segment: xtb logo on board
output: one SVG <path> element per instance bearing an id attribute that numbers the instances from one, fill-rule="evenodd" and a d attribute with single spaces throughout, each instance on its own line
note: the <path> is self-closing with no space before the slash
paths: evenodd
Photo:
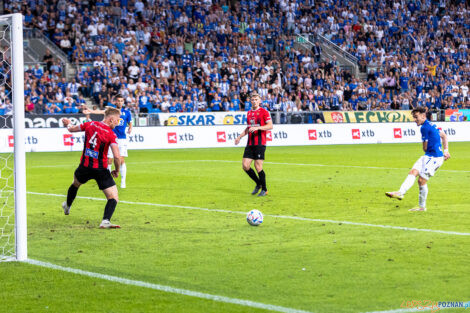
<path id="1" fill-rule="evenodd" d="M 332 132 L 328 131 L 329 130 L 318 131 L 318 133 L 316 129 L 312 129 L 314 130 L 308 130 L 308 134 L 309 140 L 317 140 L 320 138 L 331 138 L 332 136 Z"/>
<path id="2" fill-rule="evenodd" d="M 63 142 L 64 146 L 72 146 L 74 145 L 73 136 L 72 134 L 64 134 L 63 137 Z"/>
<path id="3" fill-rule="evenodd" d="M 226 133 L 223 131 L 218 131 L 217 134 L 217 142 L 221 143 L 225 143 L 226 141 Z"/>
<path id="4" fill-rule="evenodd" d="M 402 132 L 401 128 L 394 128 L 394 138 L 402 138 Z"/>
<path id="5" fill-rule="evenodd" d="M 170 144 L 176 144 L 177 142 L 177 134 L 174 132 L 169 133 L 171 132 L 167 133 L 167 137 L 169 145 Z"/>
<path id="6" fill-rule="evenodd" d="M 180 142 L 189 141 L 193 141 L 195 136 L 190 133 L 186 133 L 178 135 L 176 132 L 170 132 L 168 133 L 167 134 L 167 139 L 169 144 L 175 144 L 178 142 L 178 138 Z"/>
<path id="7" fill-rule="evenodd" d="M 309 140 L 316 140 L 318 139 L 317 135 L 317 131 L 315 130 L 308 130 L 308 136 Z"/>
<path id="8" fill-rule="evenodd" d="M 25 136 L 25 145 L 36 145 L 39 143 L 39 139 L 37 137 L 31 136 Z M 9 135 L 7 140 L 8 142 L 8 146 L 10 147 L 14 147 L 14 137 L 13 135 Z"/>
<path id="9" fill-rule="evenodd" d="M 361 138 L 361 134 L 359 129 L 352 129 L 352 139 L 359 139 Z"/>
<path id="10" fill-rule="evenodd" d="M 404 137 L 415 136 L 416 132 L 412 129 L 404 129 L 404 130 L 400 128 L 394 128 L 393 130 L 394 138 L 396 139 L 400 139 Z"/>
<path id="11" fill-rule="evenodd" d="M 286 132 L 282 131 L 275 132 L 267 131 L 266 132 L 266 140 L 269 141 L 273 141 L 273 139 L 279 140 L 286 139 L 288 138 L 288 134 Z"/>
<path id="12" fill-rule="evenodd" d="M 362 131 L 359 129 L 352 129 L 352 139 L 360 139 L 366 137 L 374 137 L 375 135 L 374 131 L 370 130 L 371 129 L 362 130 Z"/>

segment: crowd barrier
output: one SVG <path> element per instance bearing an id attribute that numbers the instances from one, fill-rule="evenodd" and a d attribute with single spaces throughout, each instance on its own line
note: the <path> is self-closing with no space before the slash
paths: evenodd
<path id="1" fill-rule="evenodd" d="M 445 111 L 445 121 L 458 122 L 469 121 L 470 119 L 470 109 L 448 109 L 446 110 Z"/>
<path id="2" fill-rule="evenodd" d="M 420 128 L 414 123 L 339 123 L 337 124 L 310 124 L 288 125 L 275 125 L 273 130 L 267 133 L 268 146 L 319 145 L 342 144 L 410 143 L 421 142 Z M 246 127 L 242 125 L 228 125 L 222 126 L 190 127 L 186 126 L 162 127 L 134 127 L 129 139 L 128 149 L 158 149 L 191 148 L 235 147 L 234 140 Z M 25 132 L 25 138 L 26 151 L 30 152 L 75 151 L 81 151 L 83 147 L 84 133 L 70 133 L 64 128 L 27 128 Z M 448 122 L 440 122 L 436 125 L 447 134 L 450 142 L 465 141 L 470 141 L 470 123 Z M 13 148 L 13 135 L 11 129 L 0 129 L 0 153 L 11 152 Z M 246 135 L 239 145 L 243 147 L 246 143 Z"/>
<path id="3" fill-rule="evenodd" d="M 275 124 L 305 124 L 328 123 L 387 123 L 412 122 L 413 120 L 410 110 L 397 110 L 395 111 L 329 111 L 307 112 L 293 112 L 271 111 L 272 119 Z M 206 126 L 229 125 L 244 125 L 247 123 L 246 112 L 237 111 L 233 112 L 197 112 L 137 114 L 133 117 L 135 126 Z M 63 127 L 62 118 L 66 118 L 71 119 L 73 124 L 84 122 L 88 118 L 83 114 L 54 114 L 50 115 L 26 115 L 25 120 L 25 124 L 26 128 L 58 128 Z M 470 116 L 470 109 L 448 109 L 430 113 L 429 119 L 436 122 L 440 121 L 461 122 L 465 122 L 469 120 Z M 4 115 L 0 117 L 0 128 L 11 128 L 12 124 L 12 115 Z M 101 120 L 103 115 L 90 115 L 91 120 Z"/>

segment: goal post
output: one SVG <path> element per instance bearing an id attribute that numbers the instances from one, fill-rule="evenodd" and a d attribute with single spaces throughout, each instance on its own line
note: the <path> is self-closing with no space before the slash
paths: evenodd
<path id="1" fill-rule="evenodd" d="M 14 138 L 14 186 L 15 208 L 15 245 L 16 251 L 15 256 L 18 261 L 23 261 L 27 259 L 27 224 L 26 201 L 26 171 L 25 148 L 25 136 L 24 131 L 25 127 L 24 84 L 24 67 L 23 44 L 23 18 L 21 13 L 12 14 L 11 40 L 12 54 L 12 86 L 13 114 L 14 120 L 13 124 Z"/>
<path id="2" fill-rule="evenodd" d="M 24 82 L 23 33 L 23 16 L 19 13 L 0 16 L 0 52 L 2 73 L 0 79 L 0 100 L 4 119 L 0 137 L 3 142 L 0 145 L 1 152 L 0 181 L 0 228 L 1 232 L 0 245 L 0 261 L 10 260 L 27 261 L 27 223 L 26 200 L 26 170 L 25 147 L 25 127 Z"/>

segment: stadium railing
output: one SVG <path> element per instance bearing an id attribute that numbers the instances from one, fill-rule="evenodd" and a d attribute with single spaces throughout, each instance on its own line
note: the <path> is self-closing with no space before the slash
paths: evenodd
<path id="1" fill-rule="evenodd" d="M 63 72 L 68 78 L 69 72 L 68 74 L 69 63 L 67 54 L 63 51 L 45 35 L 41 30 L 33 28 L 24 28 L 23 32 L 25 41 L 28 42 L 26 52 L 31 54 L 32 57 L 41 62 L 46 50 L 49 49 L 52 53 L 55 59 L 59 59 L 62 66 Z"/>
<path id="2" fill-rule="evenodd" d="M 326 54 L 327 58 L 333 58 L 331 57 L 336 54 L 337 60 L 340 64 L 340 67 L 351 72 L 357 77 L 359 73 L 358 58 L 340 47 L 327 38 L 319 34 L 302 34 L 298 35 L 297 42 L 313 45 L 313 42 L 317 42 L 320 43 L 323 49 L 322 54 Z"/>
<path id="3" fill-rule="evenodd" d="M 325 119 L 325 115 L 332 113 L 334 111 L 294 112 L 271 111 L 272 120 L 274 124 L 307 124 L 324 123 L 329 121 L 329 119 Z M 166 126 L 166 121 L 160 117 L 159 113 L 140 113 L 134 117 L 134 126 Z M 341 111 L 342 114 L 346 113 L 354 115 L 357 114 L 361 116 L 367 115 L 367 112 L 374 112 L 374 114 L 398 114 L 399 111 Z M 429 120 L 437 122 L 446 120 L 445 110 L 430 111 Z M 180 114 L 190 114 L 188 113 L 175 113 L 171 115 L 176 117 Z M 244 112 L 227 112 L 227 114 L 238 113 L 246 113 Z M 211 114 L 211 112 L 201 113 L 204 114 Z M 347 123 L 346 118 L 342 122 Z M 365 123 L 368 121 L 362 120 L 361 122 Z M 358 120 L 351 120 L 351 122 L 355 122 Z M 411 122 L 410 118 L 407 120 Z M 404 121 L 402 119 L 398 121 Z M 406 111 L 410 113 L 410 111 Z"/>
<path id="4" fill-rule="evenodd" d="M 412 122 L 411 111 L 329 111 L 295 112 L 271 111 L 272 120 L 274 124 L 305 124 L 328 123 L 382 123 L 405 122 Z M 200 113 L 196 112 L 168 113 L 143 113 L 133 114 L 133 122 L 134 126 L 140 126 L 193 125 L 216 125 L 245 124 L 246 120 L 241 117 L 247 112 L 241 111 L 229 112 L 208 112 Z M 62 113 L 58 114 L 27 114 L 25 118 L 26 128 L 54 128 L 61 127 L 60 120 L 65 117 L 73 120 L 79 123 L 86 121 L 88 117 L 97 121 L 102 119 L 102 115 L 97 114 L 93 114 L 89 116 L 79 113 Z M 428 118 L 432 121 L 436 122 L 451 121 L 469 121 L 470 109 L 465 110 L 451 110 L 447 111 L 447 116 L 445 110 L 438 110 L 430 112 Z M 0 128 L 12 128 L 11 115 L 4 115 L 5 110 L 0 109 Z M 204 114 L 204 121 L 211 120 L 211 123 L 203 122 L 197 118 Z"/>

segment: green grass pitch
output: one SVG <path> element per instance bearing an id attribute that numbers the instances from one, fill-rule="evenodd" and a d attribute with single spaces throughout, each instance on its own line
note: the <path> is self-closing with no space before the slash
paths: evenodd
<path id="1" fill-rule="evenodd" d="M 417 183 L 401 202 L 385 197 L 384 192 L 398 189 L 413 164 L 422 154 L 420 144 L 285 147 L 267 147 L 265 168 L 270 196 L 259 199 L 250 195 L 254 185 L 241 168 L 242 148 L 136 151 L 129 151 L 127 189 L 119 191 L 120 200 L 133 203 L 119 203 L 112 221 L 123 226 L 120 230 L 98 230 L 105 202 L 77 197 L 69 216 L 64 216 L 60 205 L 66 198 L 53 195 L 65 195 L 79 160 L 80 153 L 31 153 L 27 155 L 27 190 L 38 194 L 28 194 L 28 250 L 30 258 L 66 267 L 178 288 L 318 313 L 366 312 L 397 310 L 404 301 L 419 300 L 446 301 L 470 301 L 470 236 L 272 217 L 276 215 L 470 233 L 470 143 L 449 143 L 452 156 L 429 182 L 428 212 L 408 212 L 418 201 Z M 153 290 L 16 262 L 0 263 L 0 312 L 268 312 L 261 309 Z M 241 213 L 256 208 L 266 215 L 260 227 L 249 226 Z M 78 197 L 104 198 L 93 181 L 79 189 Z M 195 210 L 176 206 L 194 207 L 224 211 Z M 460 312 L 465 310 L 449 309 L 444 312 Z"/>

